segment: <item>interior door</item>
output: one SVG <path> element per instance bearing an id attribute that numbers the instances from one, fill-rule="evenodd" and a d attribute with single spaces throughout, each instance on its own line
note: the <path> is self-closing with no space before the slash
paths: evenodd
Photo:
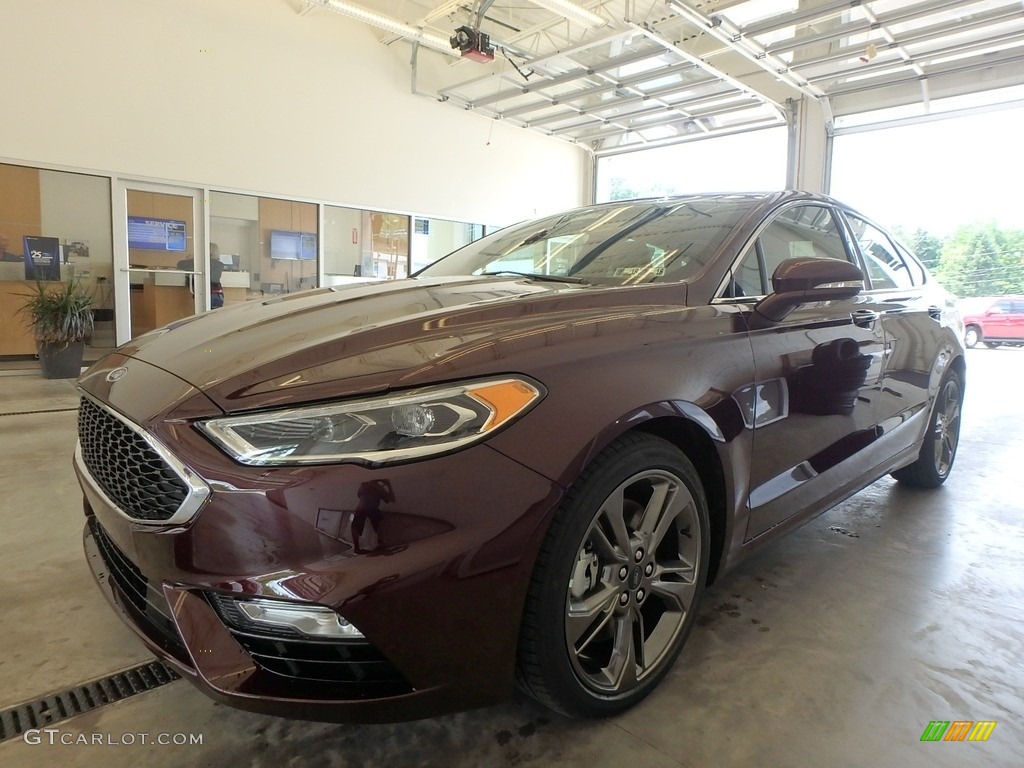
<path id="1" fill-rule="evenodd" d="M 751 332 L 756 381 L 745 409 L 754 431 L 750 483 L 750 519 L 746 538 L 751 539 L 835 494 L 872 464 L 864 453 L 876 439 L 876 402 L 880 386 L 884 348 L 883 329 L 870 299 L 857 298 L 802 304 L 781 323 Z M 817 204 L 788 207 L 763 231 L 735 274 L 741 291 L 747 296 L 770 292 L 770 276 L 781 261 L 800 256 L 854 260 L 848 252 L 831 209 Z"/>
<path id="2" fill-rule="evenodd" d="M 206 276 L 209 270 L 204 222 L 203 195 L 201 190 L 163 185 L 123 181 L 115 186 L 115 223 L 115 258 L 119 267 L 115 275 L 117 293 L 120 297 L 117 332 L 119 344 L 159 327 L 208 309 L 210 305 L 210 287 Z"/>

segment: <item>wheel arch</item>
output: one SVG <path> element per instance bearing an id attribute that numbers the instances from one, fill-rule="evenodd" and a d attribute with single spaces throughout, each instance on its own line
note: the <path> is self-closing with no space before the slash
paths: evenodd
<path id="1" fill-rule="evenodd" d="M 724 467 L 719 454 L 715 447 L 715 441 L 704 428 L 694 421 L 682 416 L 662 416 L 641 423 L 629 431 L 644 432 L 664 439 L 682 451 L 693 464 L 703 485 L 707 501 L 710 526 L 710 547 L 707 584 L 712 584 L 716 578 L 723 560 L 728 524 L 728 498 Z"/>

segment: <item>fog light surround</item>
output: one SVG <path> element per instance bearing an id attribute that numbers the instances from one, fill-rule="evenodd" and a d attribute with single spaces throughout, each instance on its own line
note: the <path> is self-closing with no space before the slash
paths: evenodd
<path id="1" fill-rule="evenodd" d="M 330 608 L 318 605 L 263 598 L 236 599 L 226 595 L 213 595 L 214 603 L 225 620 L 240 631 L 256 632 L 269 630 L 284 631 L 315 639 L 364 639 L 362 632 L 349 621 Z"/>

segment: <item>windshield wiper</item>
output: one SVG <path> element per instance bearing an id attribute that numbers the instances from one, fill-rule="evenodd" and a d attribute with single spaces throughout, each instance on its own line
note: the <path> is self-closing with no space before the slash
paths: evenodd
<path id="1" fill-rule="evenodd" d="M 515 275 L 540 281 L 572 283 L 579 284 L 589 284 L 588 280 L 578 277 L 553 275 L 537 273 L 532 273 L 508 270 L 498 270 L 478 273 L 479 276 L 488 276 Z"/>

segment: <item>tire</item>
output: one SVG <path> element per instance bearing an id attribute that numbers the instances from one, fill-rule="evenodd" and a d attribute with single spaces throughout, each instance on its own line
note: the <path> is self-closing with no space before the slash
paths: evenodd
<path id="1" fill-rule="evenodd" d="M 532 575 L 520 631 L 517 675 L 520 688 L 543 704 L 568 716 L 591 718 L 608 717 L 630 708 L 651 692 L 670 669 L 692 627 L 707 574 L 710 547 L 707 502 L 698 474 L 686 456 L 668 441 L 643 433 L 631 433 L 618 438 L 593 460 L 569 490 L 546 535 Z"/>
<path id="2" fill-rule="evenodd" d="M 915 487 L 926 488 L 936 488 L 944 483 L 952 468 L 958 446 L 963 387 L 961 377 L 956 371 L 950 370 L 943 379 L 934 404 L 927 432 L 919 456 L 915 462 L 892 473 L 899 482 Z"/>
<path id="3" fill-rule="evenodd" d="M 985 343 L 988 348 L 993 349 L 997 349 L 1002 346 L 1002 342 L 987 341 L 983 343 Z"/>
<path id="4" fill-rule="evenodd" d="M 968 348 L 974 348 L 982 339 L 980 327 L 973 325 L 971 325 L 966 328 L 965 335 L 965 346 Z"/>

